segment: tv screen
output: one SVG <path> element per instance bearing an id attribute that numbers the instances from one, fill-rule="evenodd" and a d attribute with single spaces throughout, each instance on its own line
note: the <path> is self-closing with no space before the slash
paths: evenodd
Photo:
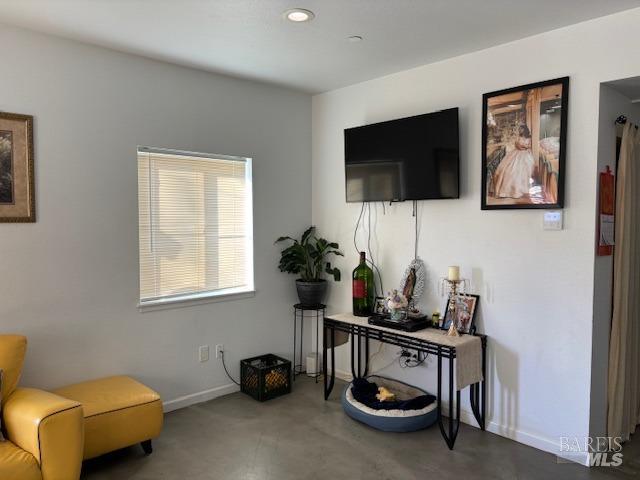
<path id="1" fill-rule="evenodd" d="M 458 109 L 454 108 L 437 112 L 347 129 L 344 132 L 345 146 L 346 202 L 394 201 L 459 198 L 459 154 Z"/>

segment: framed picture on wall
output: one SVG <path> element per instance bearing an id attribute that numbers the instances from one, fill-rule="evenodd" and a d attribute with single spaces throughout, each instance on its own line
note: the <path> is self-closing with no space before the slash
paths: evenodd
<path id="1" fill-rule="evenodd" d="M 33 116 L 0 112 L 0 222 L 35 222 L 34 173 L 33 148 Z"/>
<path id="2" fill-rule="evenodd" d="M 481 206 L 482 210 L 499 209 L 545 209 L 562 208 L 564 204 L 564 189 L 569 83 L 569 77 L 565 77 L 489 93 L 483 95 L 482 174 L 482 195 Z"/>
<path id="3" fill-rule="evenodd" d="M 461 333 L 469 333 L 475 324 L 477 308 L 480 297 L 474 294 L 461 294 L 457 296 L 456 303 L 456 317 L 455 322 L 457 330 Z M 448 330 L 451 324 L 454 319 L 448 308 L 449 300 L 448 300 L 444 307 L 444 315 L 440 322 L 440 328 Z"/>

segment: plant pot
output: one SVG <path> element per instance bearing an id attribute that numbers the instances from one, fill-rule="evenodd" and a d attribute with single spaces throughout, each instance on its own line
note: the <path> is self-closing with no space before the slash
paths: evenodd
<path id="1" fill-rule="evenodd" d="M 298 279 L 296 282 L 297 293 L 301 304 L 309 306 L 323 304 L 327 289 L 327 284 L 326 280 L 322 280 L 311 282 L 305 281 Z"/>

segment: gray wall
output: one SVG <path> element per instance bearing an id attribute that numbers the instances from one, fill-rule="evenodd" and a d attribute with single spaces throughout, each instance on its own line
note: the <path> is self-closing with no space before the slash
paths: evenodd
<path id="1" fill-rule="evenodd" d="M 590 427 L 591 436 L 606 436 L 608 360 L 611 319 L 613 256 L 595 256 L 594 282 L 593 326 L 592 349 L 591 396 Z M 618 116 L 625 114 L 633 123 L 640 123 L 640 105 L 632 104 L 630 99 L 617 91 L 609 85 L 603 83 L 600 88 L 598 147 L 598 172 L 604 171 L 607 165 L 615 172 L 616 159 L 616 139 L 617 135 L 615 121 Z"/>
<path id="2" fill-rule="evenodd" d="M 251 82 L 206 73 L 13 28 L 2 26 L 3 66 L 0 78 L 0 110 L 35 115 L 35 163 L 38 223 L 32 224 L 0 224 L 0 271 L 3 277 L 0 292 L 0 332 L 18 332 L 28 335 L 29 346 L 22 384 L 47 388 L 94 377 L 122 373 L 131 374 L 158 390 L 166 401 L 230 384 L 214 355 L 215 344 L 224 343 L 232 373 L 237 376 L 239 359 L 266 351 L 288 355 L 290 348 L 291 305 L 295 298 L 294 280 L 276 270 L 278 249 L 272 242 L 280 235 L 301 232 L 311 219 L 311 100 L 308 95 Z M 138 301 L 137 144 L 254 157 L 254 217 L 256 297 L 246 299 L 139 314 L 136 306 Z M 197 347 L 211 345 L 211 361 L 198 363 Z"/>

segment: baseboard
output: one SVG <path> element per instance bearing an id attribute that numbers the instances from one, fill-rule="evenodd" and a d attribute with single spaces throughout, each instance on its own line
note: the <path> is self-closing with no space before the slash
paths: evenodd
<path id="1" fill-rule="evenodd" d="M 563 459 L 585 466 L 590 466 L 589 454 L 582 452 L 571 453 L 567 452 L 564 453 L 560 452 L 560 443 L 553 440 L 529 433 L 525 431 L 506 427 L 496 422 L 490 421 L 486 426 L 486 431 L 490 432 L 517 442 L 552 454 Z M 461 408 L 460 415 L 461 422 L 473 427 L 479 428 L 476 419 L 472 412 Z M 442 407 L 444 413 L 448 412 L 448 402 L 443 402 Z"/>
<path id="2" fill-rule="evenodd" d="M 486 426 L 487 431 L 535 448 L 544 451 L 557 455 L 560 450 L 560 444 L 549 439 L 532 434 L 522 430 L 510 428 L 495 422 L 491 421 Z"/>
<path id="3" fill-rule="evenodd" d="M 540 450 L 545 451 L 563 459 L 589 467 L 590 463 L 589 454 L 585 452 L 561 452 L 560 443 L 549 439 L 520 430 L 507 428 L 494 422 L 490 422 L 487 427 L 488 431 Z"/>
<path id="4" fill-rule="evenodd" d="M 351 382 L 353 378 L 351 372 L 344 371 L 336 369 L 335 372 L 335 376 L 340 379 L 347 382 Z"/>
<path id="5" fill-rule="evenodd" d="M 235 384 L 228 384 L 187 395 L 171 400 L 163 402 L 163 411 L 166 413 L 193 405 L 204 402 L 226 395 L 239 391 L 241 389 Z"/>
<path id="6" fill-rule="evenodd" d="M 560 451 L 560 443 L 553 440 L 529 433 L 525 431 L 506 427 L 496 422 L 490 421 L 486 426 L 486 430 L 490 432 L 517 442 L 552 454 L 563 459 L 586 466 L 590 466 L 589 455 L 583 452 L 572 453 L 568 452 L 564 453 Z M 461 422 L 474 427 L 479 428 L 479 427 L 472 412 L 467 410 L 461 409 L 460 416 Z M 443 403 L 443 411 L 448 412 L 448 404 Z"/>
<path id="7" fill-rule="evenodd" d="M 590 454 L 585 452 L 579 452 L 571 453 L 567 452 L 559 454 L 557 450 L 555 453 L 558 458 L 587 467 L 592 467 Z"/>

